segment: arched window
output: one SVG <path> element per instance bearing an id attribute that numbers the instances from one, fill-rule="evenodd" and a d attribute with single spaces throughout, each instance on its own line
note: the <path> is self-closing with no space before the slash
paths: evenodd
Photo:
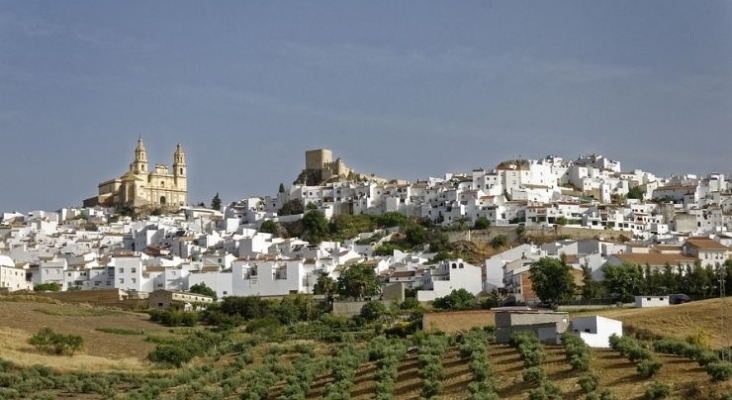
<path id="1" fill-rule="evenodd" d="M 182 175 L 184 174 L 184 172 L 183 168 L 180 168 L 180 173 L 179 171 L 180 175 Z"/>
<path id="2" fill-rule="evenodd" d="M 160 181 L 160 187 L 164 187 L 165 186 L 165 182 L 164 181 Z"/>
<path id="3" fill-rule="evenodd" d="M 161 205 L 165 205 L 166 204 L 166 200 L 165 196 L 161 196 L 160 199 L 160 203 Z"/>

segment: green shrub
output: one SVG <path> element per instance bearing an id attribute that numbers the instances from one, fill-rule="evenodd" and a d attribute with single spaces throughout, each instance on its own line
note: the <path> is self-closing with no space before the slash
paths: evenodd
<path id="1" fill-rule="evenodd" d="M 189 362 L 195 355 L 194 353 L 180 346 L 163 344 L 164 345 L 159 345 L 148 355 L 148 359 L 153 362 L 173 365 L 174 366 L 180 368 L 185 363 Z"/>
<path id="2" fill-rule="evenodd" d="M 664 398 L 670 394 L 671 389 L 669 385 L 665 383 L 659 381 L 655 381 L 646 387 L 644 394 L 644 400 L 655 400 Z"/>
<path id="3" fill-rule="evenodd" d="M 528 399 L 531 400 L 548 400 L 548 396 L 546 392 L 543 387 L 538 387 L 540 388 L 533 389 L 528 392 L 529 394 Z"/>
<path id="4" fill-rule="evenodd" d="M 578 371 L 587 371 L 590 369 L 591 361 L 591 356 L 589 352 L 581 352 L 583 353 L 573 355 L 569 361 L 569 363 L 573 370 Z"/>
<path id="5" fill-rule="evenodd" d="M 661 369 L 663 365 L 661 362 L 650 360 L 643 360 L 636 365 L 638 373 L 644 378 L 649 378 L 656 375 Z"/>
<path id="6" fill-rule="evenodd" d="M 600 381 L 600 375 L 596 373 L 592 372 L 586 374 L 580 378 L 578 382 L 580 386 L 583 393 L 587 393 L 592 392 L 596 389 Z"/>
<path id="7" fill-rule="evenodd" d="M 696 359 L 699 365 L 703 367 L 711 363 L 715 363 L 720 361 L 718 355 L 714 352 L 708 350 L 704 350 L 697 354 Z"/>
<path id="8" fill-rule="evenodd" d="M 595 393 L 589 393 L 585 396 L 585 400 L 600 400 L 600 396 Z"/>
<path id="9" fill-rule="evenodd" d="M 0 399 L 17 399 L 21 397 L 21 395 L 19 391 L 15 389 L 9 388 L 0 388 Z"/>
<path id="10" fill-rule="evenodd" d="M 724 362 L 713 362 L 706 365 L 705 368 L 706 372 L 711 376 L 713 381 L 724 381 L 729 380 L 732 375 L 732 364 Z"/>
<path id="11" fill-rule="evenodd" d="M 57 355 L 65 354 L 72 355 L 83 346 L 83 339 L 81 336 L 72 334 L 66 335 L 57 333 L 52 329 L 47 327 L 41 329 L 29 339 L 29 343 L 41 351 L 53 353 Z"/>
<path id="12" fill-rule="evenodd" d="M 606 388 L 607 389 L 604 389 L 600 396 L 600 400 L 617 400 L 617 398 L 610 389 Z"/>
<path id="13" fill-rule="evenodd" d="M 522 375 L 523 381 L 527 383 L 541 383 L 545 378 L 545 372 L 543 368 L 538 366 L 530 367 L 525 369 Z"/>

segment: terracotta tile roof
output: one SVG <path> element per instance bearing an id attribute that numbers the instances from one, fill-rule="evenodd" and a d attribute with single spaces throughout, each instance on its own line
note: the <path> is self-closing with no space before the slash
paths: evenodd
<path id="1" fill-rule="evenodd" d="M 711 239 L 702 237 L 695 237 L 687 239 L 686 243 L 690 246 L 698 249 L 705 250 L 715 250 L 726 251 L 731 249 Z"/>
<path id="2" fill-rule="evenodd" d="M 390 277 L 396 278 L 411 277 L 415 276 L 415 271 L 395 271 L 390 274 Z"/>
<path id="3" fill-rule="evenodd" d="M 655 251 L 651 251 L 647 253 L 632 253 L 616 254 L 615 256 L 622 262 L 635 265 L 643 265 L 648 264 L 654 266 L 662 266 L 667 263 L 672 266 L 679 264 L 694 263 L 696 259 L 695 257 L 678 254 L 662 254 Z"/>

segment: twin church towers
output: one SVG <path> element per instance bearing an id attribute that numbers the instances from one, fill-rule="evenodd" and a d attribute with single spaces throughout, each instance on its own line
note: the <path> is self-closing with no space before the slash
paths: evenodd
<path id="1" fill-rule="evenodd" d="M 157 164 L 153 170 L 149 170 L 147 154 L 142 138 L 139 138 L 134 153 L 134 159 L 126 173 L 118 178 L 103 182 L 98 185 L 98 196 L 85 200 L 83 205 L 88 207 L 99 205 L 107 207 L 160 208 L 177 209 L 187 204 L 187 167 L 185 153 L 182 146 L 179 142 L 173 156 L 172 172 L 165 164 Z"/>

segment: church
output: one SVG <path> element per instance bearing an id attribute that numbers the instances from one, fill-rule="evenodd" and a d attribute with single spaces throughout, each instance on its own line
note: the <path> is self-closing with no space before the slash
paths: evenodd
<path id="1" fill-rule="evenodd" d="M 105 207 L 156 208 L 177 209 L 187 204 L 187 168 L 185 154 L 182 146 L 179 142 L 173 156 L 172 173 L 167 165 L 157 164 L 153 171 L 149 170 L 147 154 L 142 138 L 139 138 L 134 154 L 134 160 L 130 165 L 129 170 L 121 177 L 100 183 L 98 187 L 98 196 L 84 201 L 84 206 L 89 207 L 100 205 Z"/>

